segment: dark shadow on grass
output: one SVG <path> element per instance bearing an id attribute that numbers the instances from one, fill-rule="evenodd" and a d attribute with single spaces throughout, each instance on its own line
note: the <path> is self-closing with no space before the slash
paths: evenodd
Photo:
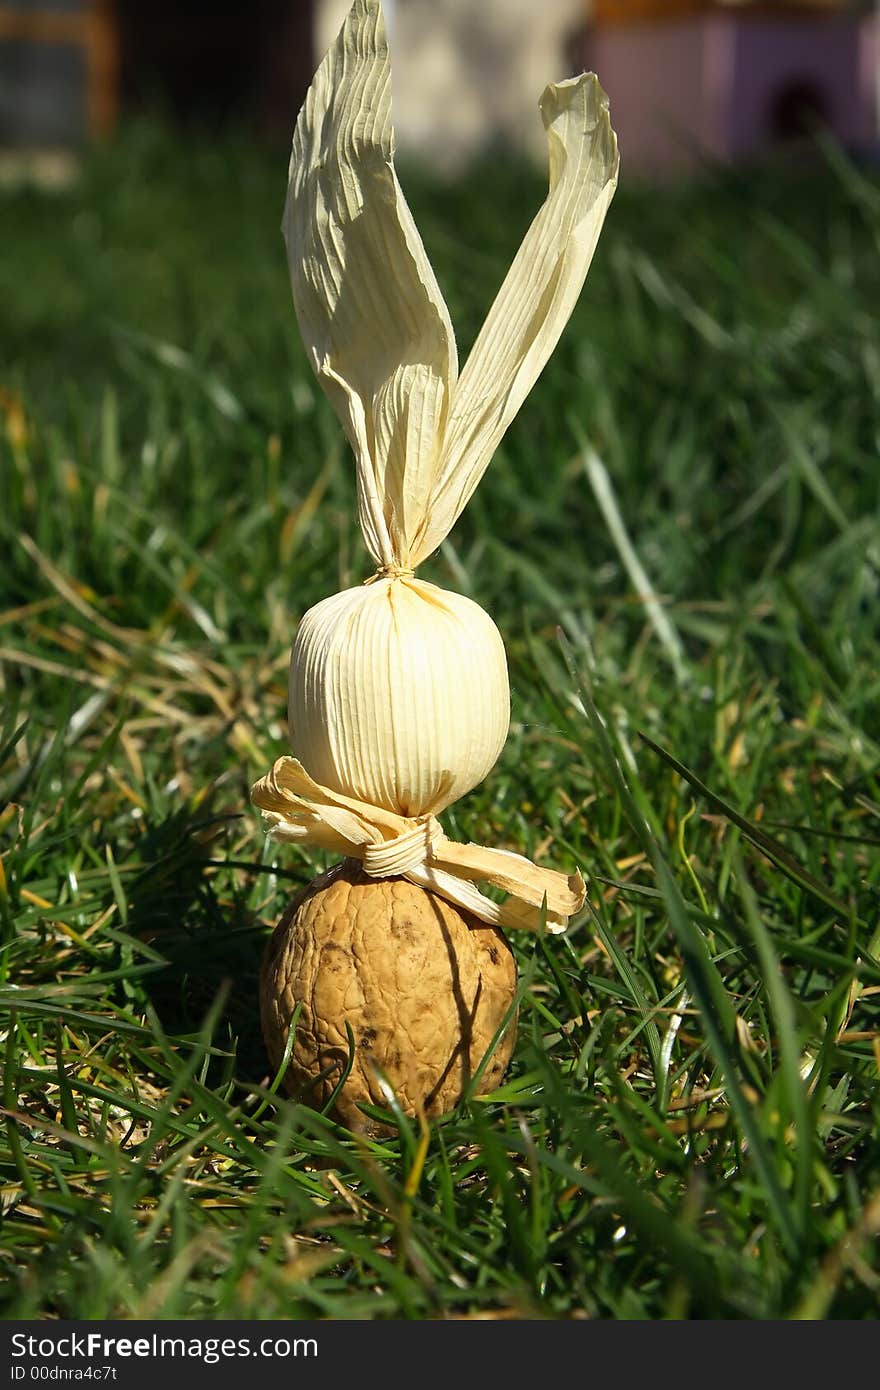
<path id="1" fill-rule="evenodd" d="M 166 1034 L 172 1039 L 197 1033 L 220 990 L 227 987 L 227 998 L 214 1035 L 214 1046 L 233 1055 L 213 1058 L 206 1084 L 216 1083 L 224 1072 L 244 1081 L 267 1082 L 269 1063 L 261 1036 L 258 997 L 259 968 L 267 936 L 263 923 L 245 901 L 246 884 L 229 892 L 229 878 L 223 877 L 223 897 L 218 894 L 217 862 L 223 828 L 231 817 L 215 814 L 205 804 L 194 811 L 184 808 L 148 828 L 139 848 L 145 868 L 128 887 L 129 909 L 128 932 L 160 953 L 167 965 L 148 976 L 144 988 Z"/>

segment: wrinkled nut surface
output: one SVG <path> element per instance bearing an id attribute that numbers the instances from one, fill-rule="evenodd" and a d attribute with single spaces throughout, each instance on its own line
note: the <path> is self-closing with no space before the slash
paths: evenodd
<path id="1" fill-rule="evenodd" d="M 369 1133 L 377 1130 L 357 1107 L 362 1100 L 387 1109 L 373 1063 L 387 1076 L 405 1111 L 413 1115 L 421 1104 L 427 1115 L 445 1113 L 457 1103 L 511 1005 L 516 991 L 516 963 L 503 934 L 403 878 L 370 879 L 354 860 L 348 860 L 311 883 L 293 902 L 268 943 L 261 971 L 261 1016 L 263 1032 L 273 1068 L 280 1066 L 294 1009 L 301 1004 L 294 1045 L 285 1078 L 286 1089 L 317 1109 L 326 1105 L 347 1063 L 350 1051 L 345 1022 L 351 1026 L 355 1041 L 354 1063 L 333 1108 L 342 1123 Z M 481 1092 L 498 1085 L 514 1048 L 515 1017 L 480 1075 Z"/>

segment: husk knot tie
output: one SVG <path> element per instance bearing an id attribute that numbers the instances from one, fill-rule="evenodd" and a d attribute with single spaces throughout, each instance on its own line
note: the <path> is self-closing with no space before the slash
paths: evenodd
<path id="1" fill-rule="evenodd" d="M 413 568 L 400 565 L 395 562 L 388 562 L 377 567 L 376 571 L 364 581 L 365 586 L 387 578 L 395 579 L 406 578 L 413 578 L 416 572 Z"/>
<path id="2" fill-rule="evenodd" d="M 540 930 L 543 925 L 553 935 L 566 930 L 568 919 L 584 905 L 585 886 L 579 871 L 570 876 L 538 866 L 517 853 L 449 840 L 434 815 L 411 818 L 334 791 L 315 782 L 296 758 L 284 756 L 252 787 L 251 796 L 274 838 L 320 847 L 361 861 L 367 874 L 377 878 L 400 876 L 437 894 L 484 922 L 495 927 Z M 474 884 L 487 883 L 509 895 L 502 904 L 486 897 Z"/>

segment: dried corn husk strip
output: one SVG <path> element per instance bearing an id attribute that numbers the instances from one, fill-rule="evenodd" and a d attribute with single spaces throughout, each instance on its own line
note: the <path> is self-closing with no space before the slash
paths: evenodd
<path id="1" fill-rule="evenodd" d="M 409 562 L 417 564 L 439 546 L 474 492 L 503 436 L 547 362 L 571 314 L 584 282 L 618 180 L 617 140 L 610 124 L 608 101 L 594 74 L 547 86 L 541 98 L 540 109 L 549 145 L 549 196 L 529 228 L 469 356 L 452 397 L 437 473 L 427 508 L 425 530 Z"/>
<path id="2" fill-rule="evenodd" d="M 434 473 L 450 388 L 457 376 L 456 346 L 448 311 L 396 176 L 393 161 L 389 56 L 381 9 L 371 0 L 359 0 L 315 75 L 295 128 L 283 225 L 298 323 L 314 370 L 345 427 L 357 459 L 359 517 L 366 544 L 377 566 L 406 563 L 413 531 L 418 530 Z"/>
<path id="3" fill-rule="evenodd" d="M 552 933 L 564 932 L 569 918 L 583 906 L 585 885 L 579 872 L 569 877 L 555 871 L 541 868 L 516 853 L 450 841 L 434 816 L 411 819 L 329 790 L 314 781 L 294 757 L 283 757 L 277 760 L 268 774 L 255 784 L 250 795 L 276 838 L 312 845 L 361 860 L 367 873 L 375 877 L 400 876 L 443 897 L 492 926 L 537 930 L 541 926 L 542 906 L 546 897 L 546 929 Z M 490 900 L 473 885 L 478 882 L 490 884 L 511 895 L 502 905 Z"/>
<path id="4" fill-rule="evenodd" d="M 356 0 L 338 38 L 317 72 L 295 130 L 284 224 L 294 301 L 302 335 L 315 371 L 348 434 L 356 456 L 360 523 L 376 566 L 412 569 L 441 544 L 475 489 L 503 435 L 555 346 L 583 284 L 617 180 L 618 156 L 605 96 L 593 73 L 547 87 L 540 104 L 549 144 L 549 192 L 508 274 L 459 380 L 455 340 L 449 314 L 394 172 L 388 47 L 378 0 Z"/>

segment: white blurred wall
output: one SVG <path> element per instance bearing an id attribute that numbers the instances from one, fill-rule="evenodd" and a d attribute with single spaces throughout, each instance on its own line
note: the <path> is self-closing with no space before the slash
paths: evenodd
<path id="1" fill-rule="evenodd" d="M 428 160 L 442 171 L 452 172 L 486 146 L 501 141 L 545 161 L 546 143 L 536 104 L 547 83 L 572 75 L 565 42 L 584 20 L 587 8 L 584 0 L 383 0 L 392 54 L 394 122 L 399 150 Z M 316 0 L 316 63 L 323 56 L 339 29 L 349 6 L 349 0 Z"/>

